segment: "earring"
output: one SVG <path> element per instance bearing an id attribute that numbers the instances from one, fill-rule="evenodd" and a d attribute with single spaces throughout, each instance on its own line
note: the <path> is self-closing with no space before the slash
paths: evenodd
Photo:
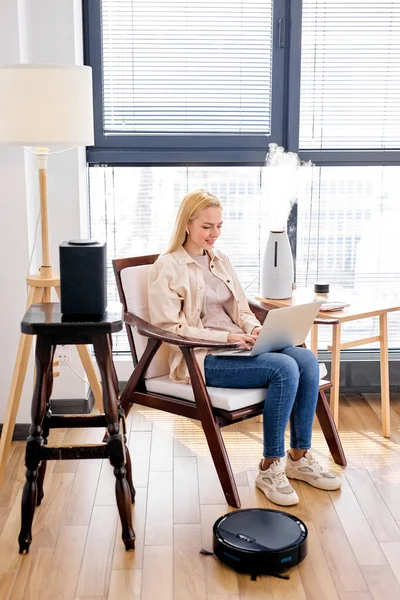
<path id="1" fill-rule="evenodd" d="M 190 233 L 187 227 L 186 230 L 187 235 L 190 235 Z"/>

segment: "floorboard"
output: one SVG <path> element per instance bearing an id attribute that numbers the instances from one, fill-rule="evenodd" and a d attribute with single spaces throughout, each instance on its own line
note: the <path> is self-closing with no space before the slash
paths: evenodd
<path id="1" fill-rule="evenodd" d="M 19 556 L 17 541 L 20 523 L 20 507 L 24 473 L 24 444 L 14 443 L 7 467 L 4 486 L 0 492 L 0 598 L 6 600 L 83 600 L 266 600 L 400 600 L 400 394 L 393 394 L 391 409 L 392 436 L 388 440 L 381 436 L 379 395 L 348 394 L 340 398 L 340 434 L 349 465 L 344 470 L 333 463 L 318 423 L 314 423 L 313 448 L 320 461 L 344 477 L 342 490 L 329 493 L 314 489 L 302 482 L 293 482 L 301 504 L 284 509 L 305 521 L 309 531 L 309 553 L 303 563 L 289 572 L 290 580 L 264 576 L 255 581 L 224 566 L 215 557 L 200 555 L 200 549 L 212 550 L 212 525 L 218 517 L 232 510 L 226 505 L 201 426 L 197 422 L 142 407 L 135 407 L 130 416 L 128 438 L 137 495 L 132 515 L 136 536 L 136 551 L 128 553 L 124 549 L 115 498 L 115 479 L 108 461 L 50 462 L 47 469 L 44 500 L 35 517 L 31 550 L 27 556 Z M 262 452 L 262 424 L 252 419 L 222 430 L 243 507 L 277 508 L 253 485 Z M 103 429 L 81 431 L 63 430 L 52 432 L 49 443 L 101 442 Z"/>

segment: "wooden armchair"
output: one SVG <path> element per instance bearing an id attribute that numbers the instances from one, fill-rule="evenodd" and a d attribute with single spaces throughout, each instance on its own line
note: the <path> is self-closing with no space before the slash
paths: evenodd
<path id="1" fill-rule="evenodd" d="M 262 414 L 266 388 L 246 389 L 219 388 L 206 386 L 194 354 L 194 348 L 229 348 L 237 345 L 182 337 L 150 325 L 147 290 L 149 269 L 159 255 L 137 257 L 113 260 L 113 264 L 120 300 L 124 308 L 124 319 L 135 368 L 121 396 L 121 405 L 127 415 L 134 403 L 201 421 L 216 470 L 228 504 L 240 508 L 240 500 L 229 460 L 220 429 L 224 426 Z M 317 416 L 335 463 L 346 465 L 346 460 L 324 391 L 332 386 L 329 381 L 320 381 Z M 184 356 L 190 375 L 191 385 L 178 384 L 170 380 L 166 343 L 178 346 Z M 250 301 L 250 307 L 262 323 L 269 309 Z"/>

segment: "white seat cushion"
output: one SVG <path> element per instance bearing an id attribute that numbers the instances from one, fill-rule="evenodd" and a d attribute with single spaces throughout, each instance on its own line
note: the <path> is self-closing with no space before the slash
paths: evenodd
<path id="1" fill-rule="evenodd" d="M 238 389 L 213 387 L 207 385 L 207 389 L 212 405 L 216 408 L 232 411 L 256 404 L 264 401 L 266 394 L 266 388 Z M 193 390 L 191 385 L 174 383 L 168 376 L 161 376 L 145 380 L 147 391 L 175 397 L 187 400 L 194 402 Z"/>
<path id="2" fill-rule="evenodd" d="M 207 386 L 207 390 L 212 404 L 215 408 L 231 411 L 254 405 L 265 400 L 267 388 L 251 388 L 247 389 L 229 388 L 224 388 Z M 175 397 L 195 402 L 192 386 L 185 384 L 179 384 L 172 381 L 168 375 L 153 377 L 145 381 L 147 391 Z M 328 383 L 322 379 L 326 372 L 326 368 L 323 362 L 320 366 L 320 385 Z"/>

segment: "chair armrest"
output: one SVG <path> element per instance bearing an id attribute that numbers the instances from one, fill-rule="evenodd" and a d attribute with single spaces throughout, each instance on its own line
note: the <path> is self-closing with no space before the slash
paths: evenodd
<path id="1" fill-rule="evenodd" d="M 154 326 L 134 314 L 130 312 L 124 312 L 124 322 L 135 328 L 140 335 L 174 345 L 181 347 L 194 348 L 198 347 L 201 348 L 228 349 L 241 347 L 240 343 L 224 342 L 218 342 L 181 336 Z"/>
<path id="2" fill-rule="evenodd" d="M 250 308 L 253 313 L 262 325 L 264 321 L 270 309 L 270 308 L 257 301 L 249 299 L 247 299 Z"/>

